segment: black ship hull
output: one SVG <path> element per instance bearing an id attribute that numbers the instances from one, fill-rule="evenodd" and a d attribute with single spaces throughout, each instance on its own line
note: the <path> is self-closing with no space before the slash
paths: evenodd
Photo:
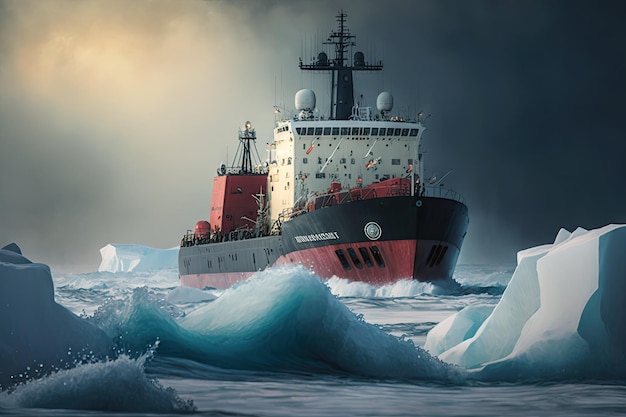
<path id="1" fill-rule="evenodd" d="M 363 200 L 327 207 L 303 214 L 283 223 L 281 235 L 252 238 L 180 247 L 179 268 L 181 284 L 198 288 L 225 288 L 249 277 L 256 272 L 274 265 L 301 264 L 310 269 L 322 279 L 337 277 L 379 285 L 390 283 L 403 279 L 414 279 L 422 281 L 434 281 L 451 279 L 469 223 L 468 209 L 462 202 L 449 198 L 418 196 L 398 196 Z"/>

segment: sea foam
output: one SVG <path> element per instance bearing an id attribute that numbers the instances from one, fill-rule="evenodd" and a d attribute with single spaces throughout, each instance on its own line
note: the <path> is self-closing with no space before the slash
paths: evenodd
<path id="1" fill-rule="evenodd" d="M 192 401 L 181 399 L 172 389 L 163 387 L 154 379 L 149 378 L 144 371 L 145 355 L 135 359 L 123 355 L 115 360 L 104 361 L 80 365 L 71 369 L 61 370 L 38 380 L 32 380 L 18 386 L 13 391 L 0 393 L 0 409 L 19 408 L 32 408 L 109 411 L 144 412 L 166 413 L 177 412 L 182 413 L 196 411 Z"/>

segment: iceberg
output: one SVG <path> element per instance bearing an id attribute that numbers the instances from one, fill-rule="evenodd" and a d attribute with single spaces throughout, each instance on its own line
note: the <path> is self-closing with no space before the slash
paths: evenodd
<path id="1" fill-rule="evenodd" d="M 167 269 L 174 269 L 178 268 L 178 253 L 179 247 L 175 247 L 168 249 L 158 249 L 140 245 L 124 244 L 108 244 L 100 250 L 102 261 L 97 271 L 114 273 L 123 272 L 146 272 Z"/>
<path id="2" fill-rule="evenodd" d="M 424 347 L 432 354 L 447 362 L 465 367 L 479 378 L 487 380 L 516 380 L 534 378 L 612 377 L 626 375 L 626 305 L 623 301 L 626 291 L 626 225 L 608 225 L 591 231 L 580 228 L 571 233 L 564 229 L 560 230 L 553 244 L 544 245 L 520 251 L 517 257 L 517 267 L 500 301 L 491 312 L 480 306 L 467 307 L 434 327 L 429 333 Z"/>
<path id="3" fill-rule="evenodd" d="M 21 254 L 19 247 L 13 243 L 0 249 L 0 328 L 0 390 L 29 379 L 44 375 L 55 369 L 61 369 L 72 366 L 83 361 L 111 354 L 112 343 L 106 334 L 96 326 L 81 318 L 55 302 L 53 282 L 49 266 L 32 262 Z"/>

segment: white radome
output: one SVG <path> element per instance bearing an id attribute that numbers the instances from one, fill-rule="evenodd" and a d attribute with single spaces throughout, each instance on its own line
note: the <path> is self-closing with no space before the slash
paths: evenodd
<path id="1" fill-rule="evenodd" d="M 315 109 L 316 103 L 316 99 L 315 94 L 312 90 L 308 89 L 301 89 L 296 93 L 295 98 L 295 106 L 298 111 L 311 111 Z"/>
<path id="2" fill-rule="evenodd" d="M 393 106 L 393 97 L 390 92 L 384 91 L 379 94 L 377 98 L 376 103 L 378 111 L 384 112 L 388 112 L 392 110 Z"/>

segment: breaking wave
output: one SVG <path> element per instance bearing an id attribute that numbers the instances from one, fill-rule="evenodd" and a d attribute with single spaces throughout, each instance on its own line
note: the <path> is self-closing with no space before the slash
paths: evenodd
<path id="1" fill-rule="evenodd" d="M 161 386 L 156 379 L 149 378 L 144 370 L 147 354 L 135 359 L 123 355 L 114 360 L 83 364 L 71 369 L 60 370 L 43 378 L 29 381 L 18 386 L 9 392 L 0 392 L 0 409 L 32 408 L 78 410 L 171 413 L 186 413 L 195 412 L 193 401 L 181 399 L 173 389 Z"/>
<path id="2" fill-rule="evenodd" d="M 131 354 L 142 351 L 155 340 L 159 340 L 158 356 L 183 358 L 222 368 L 295 372 L 345 374 L 366 377 L 439 381 L 461 381 L 463 372 L 459 368 L 445 364 L 408 340 L 401 340 L 368 323 L 352 312 L 335 297 L 326 285 L 304 268 L 299 266 L 286 266 L 257 273 L 254 277 L 227 290 L 218 298 L 186 314 L 144 288 L 135 289 L 129 299 L 110 302 L 101 307 L 90 319 L 110 336 L 118 341 L 118 348 Z"/>

